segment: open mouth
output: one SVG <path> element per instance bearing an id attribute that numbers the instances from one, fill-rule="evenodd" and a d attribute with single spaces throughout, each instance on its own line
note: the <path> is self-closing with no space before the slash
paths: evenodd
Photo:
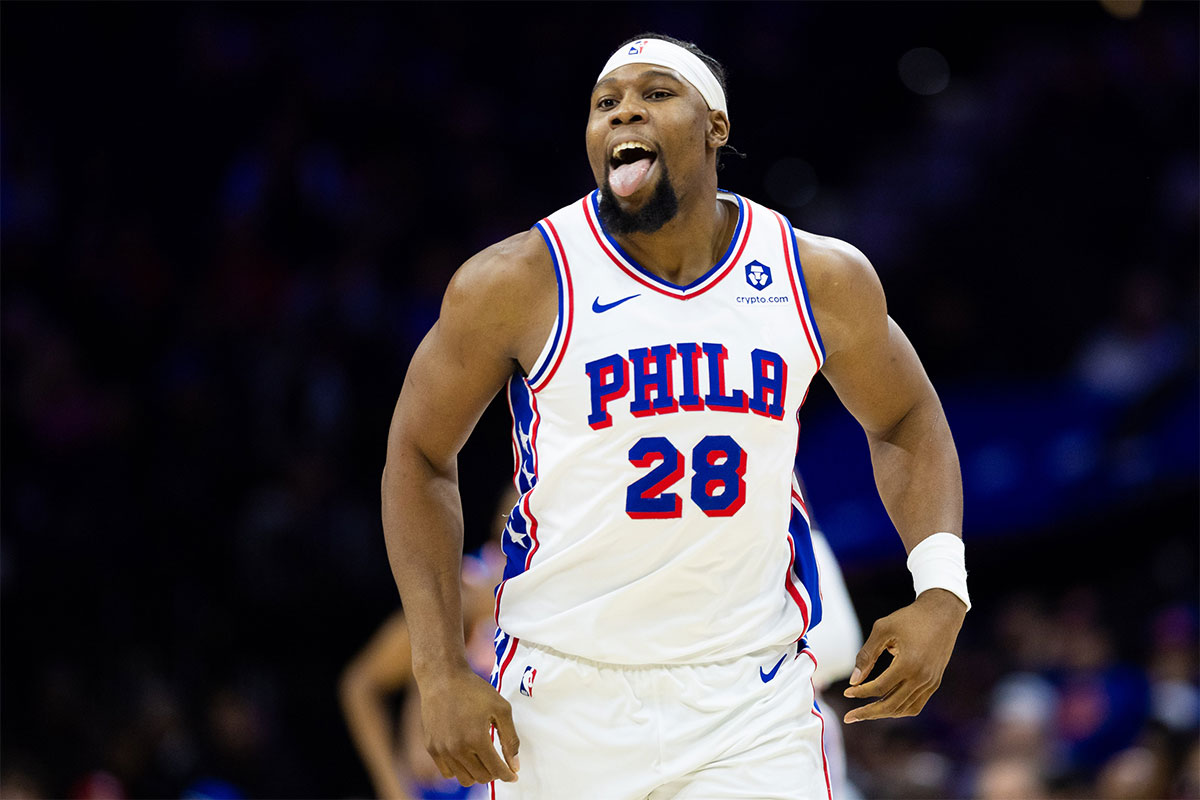
<path id="1" fill-rule="evenodd" d="M 610 166 L 609 185 L 616 194 L 623 197 L 633 194 L 643 183 L 647 174 L 657 158 L 657 154 L 647 146 L 636 142 L 626 142 L 615 146 L 610 155 Z"/>

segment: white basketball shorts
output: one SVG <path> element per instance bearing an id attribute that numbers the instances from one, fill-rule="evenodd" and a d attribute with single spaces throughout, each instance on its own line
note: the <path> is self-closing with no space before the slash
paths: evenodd
<path id="1" fill-rule="evenodd" d="M 500 675 L 499 691 L 510 703 L 521 744 L 519 782 L 494 782 L 490 789 L 495 800 L 566 800 L 577 798 L 604 800 L 722 800 L 729 797 L 750 800 L 832 800 L 823 743 L 824 720 L 814 700 L 812 680 L 816 659 L 797 644 L 763 650 L 736 659 L 707 664 L 660 666 L 619 666 L 578 659 L 518 639 Z"/>

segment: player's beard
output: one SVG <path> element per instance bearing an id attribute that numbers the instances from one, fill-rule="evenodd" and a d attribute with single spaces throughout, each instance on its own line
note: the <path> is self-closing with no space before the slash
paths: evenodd
<path id="1" fill-rule="evenodd" d="M 601 196 L 599 206 L 599 217 L 605 229 L 610 233 L 620 235 L 640 233 L 654 233 L 672 219 L 678 212 L 678 198 L 671 185 L 666 165 L 662 164 L 657 186 L 651 196 L 641 208 L 629 212 L 622 210 L 606 178 L 601 187 Z"/>

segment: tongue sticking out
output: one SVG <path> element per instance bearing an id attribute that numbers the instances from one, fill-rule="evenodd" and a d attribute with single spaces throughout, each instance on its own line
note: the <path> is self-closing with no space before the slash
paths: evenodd
<path id="1" fill-rule="evenodd" d="M 650 158 L 644 158 L 627 164 L 622 164 L 611 171 L 609 178 L 610 187 L 619 196 L 626 197 L 634 193 L 641 185 L 654 160 Z"/>

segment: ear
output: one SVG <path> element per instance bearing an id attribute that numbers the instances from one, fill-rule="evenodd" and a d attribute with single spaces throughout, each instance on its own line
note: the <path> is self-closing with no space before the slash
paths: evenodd
<path id="1" fill-rule="evenodd" d="M 705 140 L 711 148 L 716 149 L 728 143 L 730 131 L 730 124 L 726 112 L 712 109 L 709 113 L 709 125 Z"/>

